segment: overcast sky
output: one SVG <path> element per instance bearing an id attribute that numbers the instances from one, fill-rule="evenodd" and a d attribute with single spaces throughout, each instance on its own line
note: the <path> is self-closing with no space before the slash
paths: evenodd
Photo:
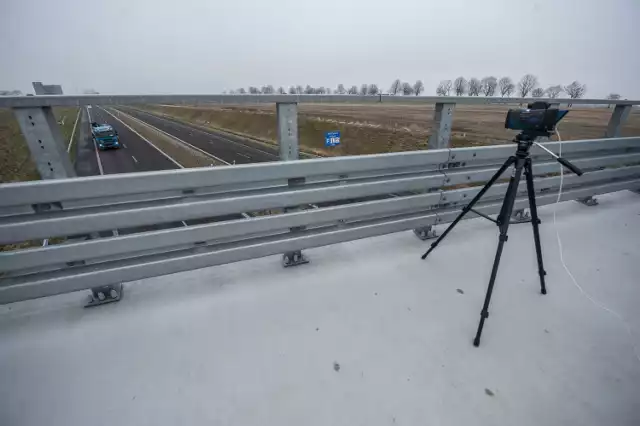
<path id="1" fill-rule="evenodd" d="M 427 94 L 434 94 L 438 81 L 457 77 L 510 76 L 517 81 L 525 72 L 537 75 L 542 87 L 578 80 L 588 85 L 587 98 L 603 97 L 614 91 L 629 99 L 640 99 L 640 0 L 386 0 L 100 0 L 0 0 L 0 90 L 18 89 L 32 93 L 31 81 L 62 84 L 66 94 L 92 88 L 104 93 L 214 93 L 246 86 L 308 84 L 335 88 L 337 84 L 376 83 L 385 91 L 395 77 L 410 82 L 423 79 Z"/>

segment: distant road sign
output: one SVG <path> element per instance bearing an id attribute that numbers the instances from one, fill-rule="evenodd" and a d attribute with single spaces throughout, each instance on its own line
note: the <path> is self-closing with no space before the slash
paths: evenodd
<path id="1" fill-rule="evenodd" d="M 334 131 L 332 132 L 326 132 L 325 135 L 325 146 L 330 147 L 340 145 L 340 131 Z"/>

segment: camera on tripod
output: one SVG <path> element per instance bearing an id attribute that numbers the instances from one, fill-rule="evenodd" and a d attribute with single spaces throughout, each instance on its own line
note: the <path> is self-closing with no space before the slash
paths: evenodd
<path id="1" fill-rule="evenodd" d="M 505 121 L 505 128 L 522 131 L 524 133 L 534 137 L 541 136 L 549 136 L 554 130 L 556 125 L 568 112 L 568 110 L 561 110 L 557 108 L 551 108 L 550 104 L 546 102 L 535 102 L 528 105 L 528 109 L 510 109 L 507 114 Z"/>
<path id="2" fill-rule="evenodd" d="M 489 315 L 488 310 L 503 250 L 504 245 L 508 238 L 507 234 L 516 200 L 519 195 L 521 178 L 524 174 L 533 230 L 541 292 L 547 294 L 539 229 L 540 221 L 538 217 L 535 195 L 532 159 L 530 153 L 530 148 L 534 145 L 545 151 L 560 164 L 579 176 L 583 174 L 580 169 L 567 160 L 557 155 L 547 147 L 537 142 L 536 138 L 544 136 L 550 136 L 556 125 L 569 111 L 552 108 L 550 104 L 545 102 L 535 102 L 528 105 L 528 109 L 510 109 L 505 120 L 505 128 L 522 131 L 514 137 L 513 142 L 517 143 L 516 152 L 506 160 L 484 186 L 462 210 L 458 216 L 422 256 L 423 260 L 431 253 L 467 213 L 472 212 L 495 223 L 499 228 L 500 232 L 498 245 L 476 335 L 473 341 L 474 346 L 479 346 L 481 336 L 485 321 Z M 509 167 L 513 169 L 498 216 L 494 219 L 481 211 L 474 209 L 475 205 Z"/>

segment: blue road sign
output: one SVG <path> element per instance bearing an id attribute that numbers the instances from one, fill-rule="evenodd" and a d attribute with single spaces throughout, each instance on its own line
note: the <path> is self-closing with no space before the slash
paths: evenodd
<path id="1" fill-rule="evenodd" d="M 334 131 L 332 132 L 326 132 L 325 135 L 325 146 L 330 147 L 340 145 L 340 131 Z"/>

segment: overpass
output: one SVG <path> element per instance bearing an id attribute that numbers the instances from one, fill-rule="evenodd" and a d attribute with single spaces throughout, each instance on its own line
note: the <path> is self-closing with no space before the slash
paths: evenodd
<path id="1" fill-rule="evenodd" d="M 638 195 L 628 191 L 640 188 L 640 137 L 616 137 L 635 101 L 553 100 L 558 103 L 615 104 L 604 138 L 545 144 L 552 152 L 561 153 L 585 171 L 584 175 L 557 176 L 558 165 L 542 151 L 534 151 L 537 199 L 541 208 L 543 249 L 548 272 L 549 296 L 538 297 L 533 247 L 528 226 L 513 227 L 498 284 L 498 296 L 484 346 L 479 351 L 469 345 L 493 252 L 494 227 L 487 222 L 466 221 L 428 262 L 419 261 L 426 239 L 437 225 L 450 222 L 515 148 L 509 145 L 450 149 L 448 144 L 455 103 L 525 103 L 527 99 L 415 97 L 410 102 L 436 103 L 436 128 L 426 151 L 347 157 L 298 160 L 296 105 L 301 102 L 354 102 L 355 96 L 20 96 L 0 100 L 0 106 L 14 108 L 44 181 L 0 185 L 0 244 L 10 244 L 54 238 L 55 244 L 0 253 L 3 348 L 0 352 L 1 373 L 16 385 L 1 398 L 8 424 L 80 424 L 87 407 L 110 423 L 168 423 L 179 419 L 186 422 L 317 424 L 415 424 L 425 419 L 442 423 L 599 424 L 604 418 L 620 424 L 636 424 L 640 416 L 633 403 L 639 382 L 635 335 L 628 336 L 624 325 L 640 326 L 634 303 L 638 296 Z M 57 147 L 55 126 L 47 118 L 53 105 L 119 105 L 151 103 L 277 103 L 279 162 L 76 177 Z M 129 281 L 125 303 L 77 314 L 80 290 L 113 286 Z M 623 324 L 582 297 L 565 275 L 555 239 L 556 228 L 563 235 L 564 255 L 582 288 L 622 313 Z M 506 185 L 497 184 L 477 210 L 483 214 L 497 213 Z M 284 264 L 300 263 L 301 255 L 311 260 L 310 265 L 284 269 L 270 256 L 284 254 Z M 600 207 L 589 207 L 571 200 L 600 196 Z M 90 365 L 84 379 L 70 380 L 84 360 Z M 362 97 L 363 102 L 398 102 L 394 97 Z M 74 401 L 82 408 L 56 413 L 55 406 L 70 407 Z M 20 409 L 32 397 L 38 410 Z M 515 205 L 528 207 L 522 190 Z M 55 392 L 63 384 L 71 389 L 68 393 Z M 28 349 L 44 347 L 47 354 Z"/>

